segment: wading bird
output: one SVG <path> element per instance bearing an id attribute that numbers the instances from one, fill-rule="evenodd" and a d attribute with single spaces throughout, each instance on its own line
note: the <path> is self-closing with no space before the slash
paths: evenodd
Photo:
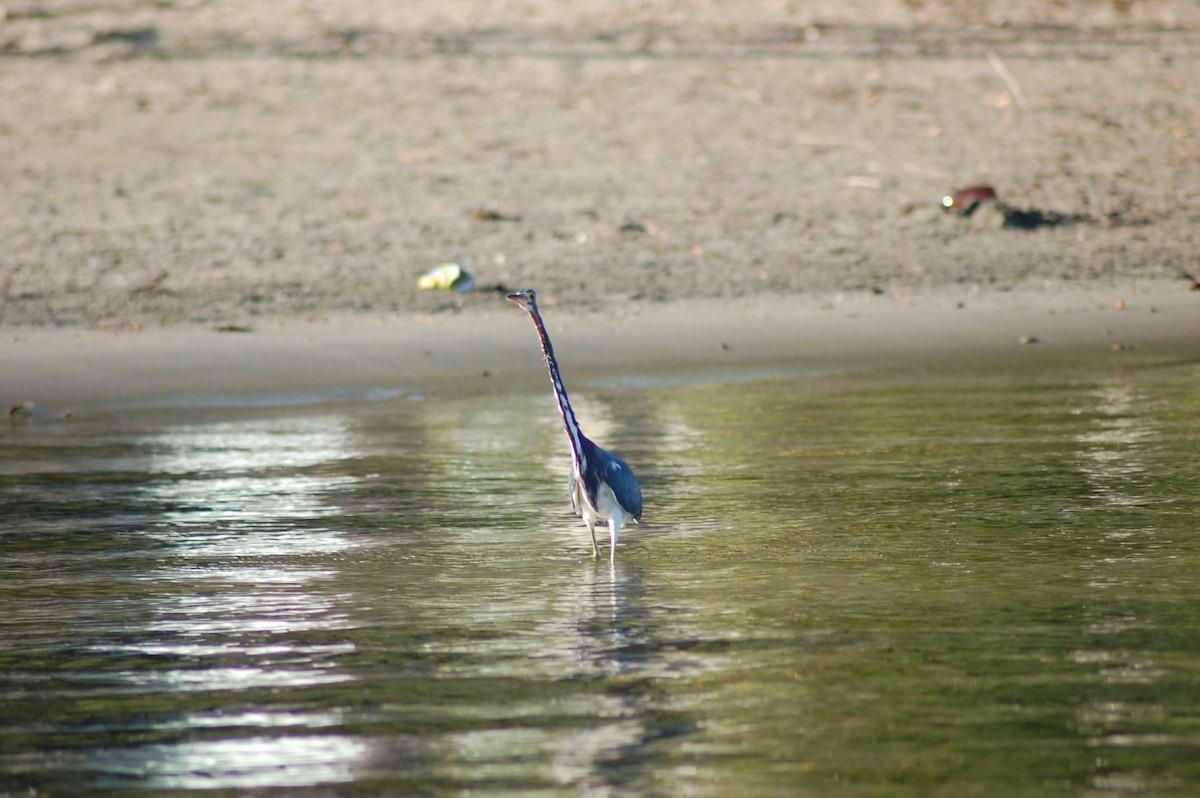
<path id="1" fill-rule="evenodd" d="M 595 524 L 607 520 L 610 534 L 610 560 L 614 559 L 620 530 L 628 517 L 639 523 L 642 512 L 642 500 L 640 486 L 631 469 L 621 458 L 602 449 L 581 433 L 560 374 L 551 343 L 536 304 L 536 292 L 532 289 L 522 289 L 506 297 L 528 312 L 535 326 L 570 445 L 572 456 L 572 469 L 568 484 L 568 490 L 573 510 L 581 516 L 591 535 L 594 559 L 600 557 L 595 535 Z"/>

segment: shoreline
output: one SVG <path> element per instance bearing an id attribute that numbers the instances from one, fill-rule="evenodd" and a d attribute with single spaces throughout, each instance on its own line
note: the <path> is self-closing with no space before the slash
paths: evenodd
<path id="1" fill-rule="evenodd" d="M 1200 296 L 1175 281 L 1029 286 L 1010 291 L 926 291 L 907 294 L 856 294 L 614 304 L 592 312 L 547 307 L 542 309 L 569 385 L 583 387 L 598 380 L 708 380 L 775 370 L 855 370 L 888 367 L 981 367 L 980 362 L 1139 355 L 1200 358 Z M 272 394 L 283 404 L 302 395 L 350 398 L 410 393 L 450 395 L 543 388 L 533 377 L 544 369 L 528 319 L 498 297 L 496 308 L 451 315 L 344 316 L 315 321 L 284 319 L 266 322 L 248 332 L 218 332 L 208 327 L 184 326 L 127 330 L 9 328 L 0 332 L 0 359 L 6 364 L 0 406 L 27 402 L 54 413 L 136 404 L 183 406 Z"/>

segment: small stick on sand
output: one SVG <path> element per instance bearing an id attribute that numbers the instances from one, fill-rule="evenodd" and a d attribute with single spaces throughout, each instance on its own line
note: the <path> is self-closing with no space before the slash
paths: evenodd
<path id="1" fill-rule="evenodd" d="M 1029 111 L 1029 106 L 1019 83 L 995 52 L 989 50 L 987 57 L 990 65 L 1005 83 L 1022 111 Z"/>

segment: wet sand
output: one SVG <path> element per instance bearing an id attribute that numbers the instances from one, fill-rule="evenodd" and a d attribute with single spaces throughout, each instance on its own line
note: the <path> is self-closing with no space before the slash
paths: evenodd
<path id="1" fill-rule="evenodd" d="M 1195 294 L 1151 283 L 1114 288 L 1039 288 L 1003 293 L 929 292 L 911 296 L 871 295 L 831 296 L 824 299 L 763 297 L 736 301 L 698 300 L 616 306 L 593 312 L 544 310 L 568 386 L 581 388 L 597 380 L 620 379 L 630 385 L 653 385 L 665 380 L 731 378 L 749 375 L 872 369 L 957 366 L 983 371 L 1002 361 L 1108 359 L 1115 367 L 1152 358 L 1200 358 L 1200 305 Z M 506 390 L 546 390 L 544 371 L 534 332 L 524 313 L 498 298 L 495 310 L 467 315 L 405 315 L 386 318 L 336 317 L 319 322 L 283 321 L 247 332 L 219 332 L 210 328 L 178 327 L 124 331 L 25 329 L 5 332 L 1 347 L 6 371 L 0 402 L 34 402 L 47 414 L 111 405 L 229 401 L 289 401 L 302 397 L 339 399 L 400 394 L 438 396 Z"/>

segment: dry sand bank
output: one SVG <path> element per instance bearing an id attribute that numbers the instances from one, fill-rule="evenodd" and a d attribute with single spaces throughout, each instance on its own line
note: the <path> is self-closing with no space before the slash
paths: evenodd
<path id="1" fill-rule="evenodd" d="M 7 3 L 0 38 L 0 326 L 203 325 L 326 314 L 430 312 L 448 304 L 485 311 L 491 295 L 448 296 L 417 291 L 416 276 L 442 260 L 474 267 L 482 284 L 535 285 L 566 308 L 599 308 L 614 300 L 653 301 L 968 286 L 1015 288 L 1045 280 L 1174 278 L 1200 268 L 1200 6 L 1193 2 L 838 2 L 480 2 L 398 3 L 376 0 L 318 3 L 307 0 L 47 0 Z M 1070 222 L 1027 231 L 943 214 L 938 201 L 947 190 L 989 181 L 1016 207 L 1062 215 Z"/>

